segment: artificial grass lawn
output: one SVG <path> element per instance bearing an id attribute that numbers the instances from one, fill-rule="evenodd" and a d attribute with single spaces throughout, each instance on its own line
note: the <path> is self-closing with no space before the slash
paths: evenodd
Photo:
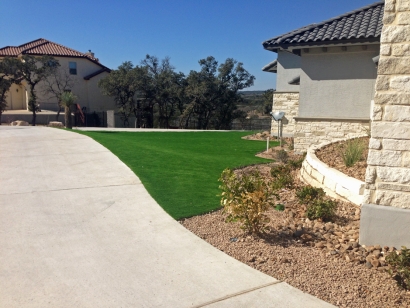
<path id="1" fill-rule="evenodd" d="M 258 141 L 242 140 L 241 137 L 250 134 L 250 132 L 140 132 L 136 133 L 128 132 L 79 132 L 92 138 L 107 148 L 129 167 L 140 179 L 150 194 L 173 218 L 178 219 L 199 215 L 219 208 L 220 204 L 218 179 L 222 171 L 227 167 L 231 168 L 256 163 L 267 162 L 266 159 L 255 157 L 256 153 L 266 149 L 266 142 Z"/>

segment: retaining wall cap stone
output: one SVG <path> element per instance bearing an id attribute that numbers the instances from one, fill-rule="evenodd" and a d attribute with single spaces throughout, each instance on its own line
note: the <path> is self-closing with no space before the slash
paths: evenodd
<path id="1" fill-rule="evenodd" d="M 353 193 L 358 195 L 362 195 L 364 191 L 365 182 L 348 176 L 345 174 L 335 169 L 330 167 L 318 159 L 313 148 L 318 149 L 330 144 L 335 143 L 340 141 L 336 141 L 332 142 L 325 142 L 318 145 L 312 146 L 308 149 L 306 157 L 306 161 L 315 169 L 324 175 L 325 177 L 329 177 L 343 187 L 349 190 Z M 367 136 L 366 134 L 361 137 Z M 348 140 L 348 138 L 344 140 Z"/>

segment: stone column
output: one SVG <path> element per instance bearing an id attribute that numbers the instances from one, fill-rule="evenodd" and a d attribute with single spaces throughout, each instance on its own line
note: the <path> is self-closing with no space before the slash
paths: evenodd
<path id="1" fill-rule="evenodd" d="M 299 102 L 299 92 L 273 92 L 273 99 L 272 112 L 281 111 L 285 112 L 284 120 L 283 118 L 282 123 L 282 133 L 283 137 L 292 137 L 295 132 L 295 117 L 298 116 Z M 272 119 L 271 128 L 271 135 L 277 136 L 277 123 Z"/>
<path id="2" fill-rule="evenodd" d="M 377 244 L 397 247 L 403 245 L 410 247 L 410 0 L 386 0 L 381 38 L 380 55 L 376 85 L 376 92 L 372 108 L 371 137 L 369 147 L 368 165 L 366 173 L 366 188 L 364 202 L 361 215 L 360 244 L 372 245 Z"/>

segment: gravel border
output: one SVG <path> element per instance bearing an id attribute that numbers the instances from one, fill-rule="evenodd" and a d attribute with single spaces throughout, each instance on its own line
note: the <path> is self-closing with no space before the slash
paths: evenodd
<path id="1" fill-rule="evenodd" d="M 247 234 L 243 232 L 238 223 L 225 223 L 225 214 L 221 210 L 179 221 L 187 229 L 225 253 L 246 264 L 277 279 L 284 281 L 301 290 L 340 307 L 410 307 L 410 292 L 400 289 L 386 271 L 387 267 L 384 261 L 385 255 L 395 249 L 391 247 L 362 247 L 358 243 L 360 208 L 350 202 L 339 202 L 336 219 L 333 223 L 326 223 L 319 221 L 310 221 L 304 215 L 305 207 L 300 205 L 295 199 L 294 190 L 285 190 L 280 191 L 281 201 L 287 207 L 283 213 L 270 209 L 267 214 L 270 219 L 270 232 L 260 237 Z M 244 170 L 258 169 L 261 173 L 268 176 L 271 164 L 264 164 L 244 168 Z M 299 179 L 297 170 L 293 174 L 297 188 L 302 184 Z"/>

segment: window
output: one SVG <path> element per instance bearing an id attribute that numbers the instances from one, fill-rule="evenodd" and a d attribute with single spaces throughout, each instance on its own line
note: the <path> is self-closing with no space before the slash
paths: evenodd
<path id="1" fill-rule="evenodd" d="M 76 75 L 77 73 L 77 67 L 76 62 L 69 62 L 69 73 L 73 75 Z"/>

